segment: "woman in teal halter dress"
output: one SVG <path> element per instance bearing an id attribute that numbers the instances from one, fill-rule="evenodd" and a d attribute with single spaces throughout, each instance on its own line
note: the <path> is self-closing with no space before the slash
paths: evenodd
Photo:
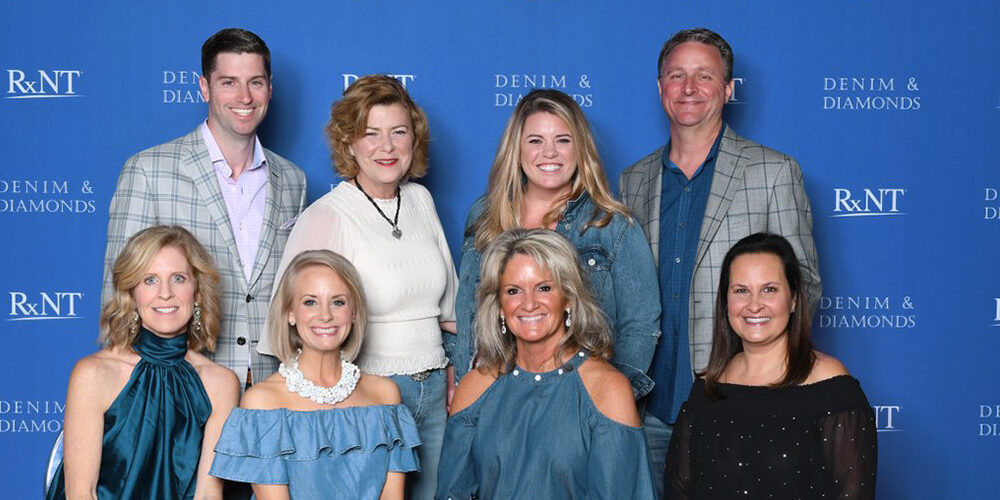
<path id="1" fill-rule="evenodd" d="M 113 266 L 113 291 L 100 316 L 102 350 L 79 361 L 71 374 L 66 404 L 63 460 L 47 493 L 47 498 L 154 499 L 197 498 L 201 499 L 222 498 L 222 481 L 207 475 L 214 446 L 224 421 L 240 397 L 236 375 L 199 353 L 214 348 L 219 329 L 218 275 L 210 256 L 188 231 L 176 226 L 154 226 L 132 236 Z"/>
<path id="2" fill-rule="evenodd" d="M 477 309 L 478 366 L 462 379 L 452 402 L 439 469 L 437 499 L 655 499 L 646 445 L 629 380 L 609 363 L 613 338 L 603 313 L 590 293 L 573 244 L 559 234 L 546 229 L 513 229 L 500 234 L 483 252 Z"/>
<path id="3" fill-rule="evenodd" d="M 239 407 L 230 414 L 219 440 L 210 473 L 220 478 L 251 483 L 257 499 L 308 499 L 403 500 L 405 473 L 418 470 L 416 447 L 421 443 L 414 418 L 401 402 L 400 391 L 391 379 L 362 373 L 351 361 L 357 356 L 364 337 L 367 313 L 359 276 L 349 260 L 326 249 L 299 253 L 290 262 L 277 285 L 268 316 L 267 329 L 275 354 L 283 361 L 278 372 L 248 390 Z"/>

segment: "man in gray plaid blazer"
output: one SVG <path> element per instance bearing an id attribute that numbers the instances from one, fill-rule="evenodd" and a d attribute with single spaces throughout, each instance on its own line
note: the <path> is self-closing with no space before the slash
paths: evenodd
<path id="1" fill-rule="evenodd" d="M 623 172 L 619 183 L 621 198 L 640 222 L 649 241 L 658 266 L 663 310 L 661 321 L 662 334 L 650 373 L 656 384 L 646 401 L 644 422 L 655 472 L 662 475 L 673 422 L 688 394 L 695 373 L 706 368 L 711 348 L 714 304 L 724 255 L 737 240 L 757 232 L 772 232 L 788 238 L 798 256 L 811 310 L 815 311 L 822 292 L 813 237 L 811 211 L 798 164 L 793 158 L 741 137 L 722 121 L 722 110 L 732 93 L 732 50 L 723 38 L 707 28 L 678 31 L 662 48 L 658 61 L 658 85 L 662 104 L 670 122 L 670 141 Z"/>
<path id="2" fill-rule="evenodd" d="M 214 257 L 221 276 L 222 329 L 213 360 L 235 371 L 244 387 L 251 369 L 253 380 L 263 380 L 277 369 L 277 359 L 259 354 L 255 347 L 262 334 L 273 282 L 292 222 L 303 208 L 306 194 L 304 174 L 296 165 L 261 146 L 255 132 L 266 114 L 272 91 L 269 49 L 260 37 L 244 29 L 224 29 L 208 39 L 202 47 L 201 93 L 209 108 L 208 119 L 192 132 L 173 141 L 142 151 L 129 159 L 122 170 L 110 207 L 104 278 L 103 300 L 110 298 L 112 265 L 129 237 L 151 225 L 178 225 L 187 228 Z"/>

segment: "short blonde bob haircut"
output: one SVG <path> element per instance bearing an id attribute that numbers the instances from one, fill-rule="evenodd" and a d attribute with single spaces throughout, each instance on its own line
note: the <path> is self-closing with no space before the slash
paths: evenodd
<path id="1" fill-rule="evenodd" d="M 566 202 L 575 199 L 586 191 L 596 207 L 585 227 L 605 227 L 616 213 L 631 221 L 627 208 L 615 199 L 611 192 L 588 122 L 582 110 L 573 98 L 558 90 L 550 89 L 536 89 L 524 96 L 515 109 L 501 137 L 489 175 L 485 209 L 467 231 L 466 236 L 474 236 L 475 246 L 480 252 L 503 231 L 521 226 L 520 213 L 527 179 L 520 163 L 522 135 L 525 123 L 531 115 L 541 112 L 553 114 L 565 122 L 572 134 L 577 164 L 569 193 L 544 215 L 542 222 L 546 228 L 561 217 Z"/>
<path id="2" fill-rule="evenodd" d="M 478 336 L 478 369 L 483 373 L 497 374 L 509 371 L 514 365 L 517 352 L 516 338 L 513 333 L 501 334 L 501 277 L 510 259 L 517 254 L 528 256 L 542 269 L 551 274 L 553 284 L 566 298 L 572 322 L 554 354 L 554 361 L 558 365 L 580 349 L 588 350 L 595 357 L 607 360 L 613 355 L 613 336 L 604 313 L 596 303 L 586 281 L 585 272 L 580 266 L 576 250 L 568 239 L 549 229 L 514 229 L 504 232 L 488 246 L 482 257 L 480 283 L 477 293 L 478 304 L 475 329 Z"/>
<path id="3" fill-rule="evenodd" d="M 400 182 L 405 182 L 410 179 L 423 177 L 427 171 L 429 132 L 428 122 L 424 111 L 414 103 L 403 86 L 394 78 L 382 75 L 369 75 L 356 80 L 343 92 L 343 98 L 332 105 L 330 120 L 325 128 L 336 172 L 344 179 L 350 179 L 357 176 L 360 168 L 350 149 L 351 145 L 365 135 L 370 111 L 373 106 L 399 104 L 405 108 L 409 115 L 412 128 L 413 141 L 411 165 Z"/>
<path id="4" fill-rule="evenodd" d="M 311 267 L 316 266 L 326 267 L 334 271 L 344 282 L 348 289 L 348 301 L 353 313 L 353 326 L 341 348 L 342 357 L 349 361 L 353 361 L 359 353 L 365 333 L 367 317 L 367 309 L 360 278 L 352 263 L 340 255 L 328 250 L 311 250 L 300 253 L 294 257 L 287 267 L 276 288 L 269 310 L 266 328 L 275 356 L 287 364 L 296 356 L 298 349 L 302 347 L 302 341 L 295 326 L 290 325 L 287 318 L 294 306 L 296 299 L 294 295 L 298 278 Z"/>
<path id="5" fill-rule="evenodd" d="M 184 254 L 191 269 L 197 287 L 195 298 L 201 309 L 201 328 L 196 331 L 192 327 L 190 319 L 188 325 L 188 349 L 197 352 L 205 350 L 214 351 L 221 324 L 221 308 L 219 294 L 219 275 L 212 257 L 190 232 L 179 226 L 152 226 L 137 233 L 130 238 L 119 254 L 112 269 L 112 292 L 100 315 L 100 342 L 107 348 L 114 349 L 133 345 L 137 337 L 132 331 L 131 326 L 138 309 L 132 294 L 134 288 L 140 284 L 147 273 L 152 261 L 163 248 L 170 247 L 177 248 Z"/>

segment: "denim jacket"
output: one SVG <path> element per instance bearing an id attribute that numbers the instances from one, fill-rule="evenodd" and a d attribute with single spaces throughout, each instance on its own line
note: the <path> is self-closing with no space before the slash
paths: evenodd
<path id="1" fill-rule="evenodd" d="M 606 314 L 614 336 L 614 355 L 610 362 L 629 379 L 637 398 L 646 395 L 653 387 L 653 382 L 647 375 L 660 331 L 660 304 L 657 274 L 649 245 L 639 225 L 628 221 L 620 215 L 615 215 L 607 226 L 583 228 L 592 216 L 595 206 L 585 193 L 569 202 L 555 229 L 575 245 L 598 304 Z M 471 369 L 476 350 L 475 339 L 476 290 L 478 286 L 481 256 L 474 246 L 474 236 L 466 236 L 463 242 L 456 309 L 458 333 L 446 347 L 455 369 L 456 382 Z M 484 210 L 485 198 L 479 198 L 470 208 L 465 225 L 466 232 Z"/>

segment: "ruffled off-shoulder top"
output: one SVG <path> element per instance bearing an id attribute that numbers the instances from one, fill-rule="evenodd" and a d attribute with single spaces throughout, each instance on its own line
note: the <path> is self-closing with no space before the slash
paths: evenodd
<path id="1" fill-rule="evenodd" d="M 388 472 L 411 472 L 419 469 L 415 448 L 420 444 L 416 425 L 410 411 L 403 405 L 378 405 L 309 411 L 295 411 L 286 409 L 256 410 L 237 408 L 229 415 L 215 449 L 216 455 L 210 470 L 211 475 L 229 480 L 257 484 L 287 484 L 291 498 L 338 498 L 379 499 Z"/>

